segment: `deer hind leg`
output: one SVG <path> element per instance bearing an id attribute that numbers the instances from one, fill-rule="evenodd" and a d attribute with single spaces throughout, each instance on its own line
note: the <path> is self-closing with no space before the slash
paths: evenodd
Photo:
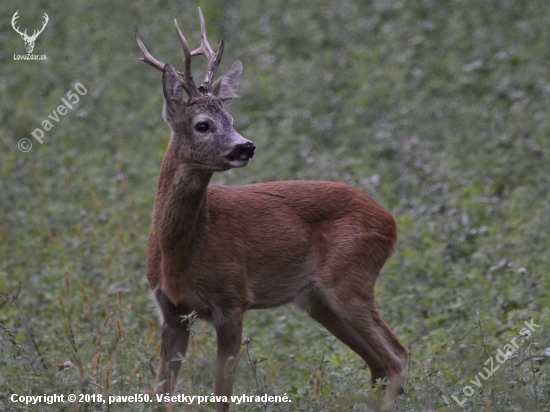
<path id="1" fill-rule="evenodd" d="M 377 379 L 383 379 L 387 376 L 384 367 L 379 357 L 364 339 L 352 328 L 341 319 L 327 304 L 324 299 L 313 288 L 307 296 L 307 302 L 302 305 L 306 311 L 312 318 L 323 326 L 337 338 L 360 356 L 367 364 L 371 372 L 371 384 L 374 385 Z"/>
<path id="2" fill-rule="evenodd" d="M 359 272 L 348 264 L 338 269 L 338 273 L 345 273 L 345 276 L 329 276 L 324 279 L 332 279 L 329 283 L 319 283 L 318 292 L 332 312 L 359 336 L 363 342 L 363 346 L 360 346 L 366 357 L 374 367 L 374 380 L 380 376 L 380 369 L 375 359 L 377 357 L 385 372 L 389 388 L 389 392 L 393 395 L 403 392 L 404 371 L 408 357 L 407 351 L 384 321 L 374 301 L 374 281 L 377 275 L 369 276 L 364 273 Z M 354 335 L 348 334 L 346 339 L 351 339 Z M 358 345 L 354 339 L 349 342 Z M 347 330 L 341 326 L 339 330 Z M 376 353 L 376 357 L 371 355 Z"/>
<path id="3" fill-rule="evenodd" d="M 162 321 L 161 350 L 156 379 L 156 393 L 173 393 L 181 366 L 181 361 L 171 361 L 179 352 L 185 355 L 189 340 L 188 322 L 181 322 L 181 316 L 186 314 L 171 303 L 166 296 L 160 289 L 156 289 L 153 294 L 161 315 Z"/>
<path id="4" fill-rule="evenodd" d="M 337 316 L 359 335 L 372 352 L 376 354 L 385 371 L 390 392 L 395 395 L 403 392 L 404 371 L 408 356 L 407 351 L 384 321 L 374 302 L 374 296 L 373 291 L 364 292 L 364 285 L 357 285 L 353 288 L 346 288 L 346 293 L 342 293 L 337 289 L 323 293 L 327 298 L 327 303 Z"/>

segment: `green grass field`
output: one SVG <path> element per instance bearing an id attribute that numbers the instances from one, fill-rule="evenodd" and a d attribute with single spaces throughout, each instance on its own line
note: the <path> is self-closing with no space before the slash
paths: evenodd
<path id="1" fill-rule="evenodd" d="M 50 2 L 3 0 L 0 11 L 0 411 L 150 411 L 153 403 L 67 403 L 26 405 L 12 402 L 12 395 L 76 394 L 103 395 L 152 394 L 159 349 L 160 327 L 145 277 L 145 258 L 158 172 L 170 132 L 161 115 L 163 101 L 160 73 L 142 62 L 132 34 L 134 21 L 153 56 L 183 69 L 182 52 L 172 24 L 175 16 L 193 49 L 200 39 L 197 5 L 203 9 L 212 45 L 224 38 L 226 46 L 220 74 L 239 58 L 245 64 L 238 99 L 229 106 L 239 132 L 256 143 L 256 154 L 248 167 L 213 176 L 216 183 L 234 185 L 290 179 L 312 179 L 345 182 L 366 192 L 396 216 L 400 237 L 398 252 L 386 263 L 377 283 L 377 302 L 388 324 L 411 352 L 405 395 L 395 404 L 395 411 L 542 411 L 550 409 L 550 261 L 550 4 L 546 1 L 484 0 L 358 1 L 236 0 L 111 2 L 106 0 Z M 370 388 L 370 373 L 360 358 L 304 314 L 289 307 L 246 313 L 244 335 L 251 338 L 237 372 L 235 394 L 289 396 L 293 403 L 250 403 L 233 406 L 238 411 L 377 411 L 381 392 Z M 209 396 L 212 392 L 216 341 L 212 326 L 197 320 L 178 386 L 180 394 Z M 48 55 L 45 61 L 14 60 L 14 55 L 26 55 L 24 42 L 10 25 L 16 9 L 22 30 L 39 29 L 45 11 L 50 21 L 36 41 L 34 53 Z M 87 90 L 38 142 L 32 134 L 81 83 Z M 539 325 L 527 340 L 517 335 L 530 319 Z M 514 338 L 519 347 L 511 358 L 496 357 Z M 179 403 L 172 410 L 212 410 L 213 403 L 189 406 Z M 30 152 L 18 150 L 22 138 L 33 143 Z M 75 366 L 58 371 L 58 365 L 68 360 Z M 205 65 L 195 64 L 198 79 Z"/>

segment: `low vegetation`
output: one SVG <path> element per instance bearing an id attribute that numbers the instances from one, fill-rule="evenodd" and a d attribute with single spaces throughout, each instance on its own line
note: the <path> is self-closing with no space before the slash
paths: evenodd
<path id="1" fill-rule="evenodd" d="M 550 403 L 549 263 L 550 193 L 550 72 L 550 12 L 546 1 L 474 0 L 404 2 L 395 0 L 302 2 L 294 0 L 240 1 L 137 1 L 123 7 L 107 0 L 42 3 L 24 7 L 15 0 L 1 2 L 0 43 L 0 265 L 0 410 L 131 411 L 152 410 L 148 403 L 15 404 L 10 395 L 85 394 L 119 395 L 152 394 L 160 330 L 145 278 L 145 254 L 158 171 L 170 132 L 161 119 L 162 94 L 160 73 L 140 62 L 132 26 L 135 21 L 155 57 L 182 68 L 182 53 L 171 22 L 175 16 L 193 48 L 200 41 L 197 6 L 202 6 L 213 44 L 223 37 L 227 45 L 220 73 L 238 58 L 245 66 L 238 98 L 230 107 L 238 131 L 258 146 L 250 166 L 214 176 L 218 184 L 233 185 L 288 179 L 314 179 L 346 182 L 368 193 L 396 216 L 400 235 L 399 249 L 383 269 L 377 284 L 377 302 L 388 324 L 411 352 L 405 395 L 394 405 L 397 411 L 543 411 Z M 286 307 L 246 313 L 244 333 L 247 338 L 236 379 L 235 394 L 289 396 L 291 403 L 255 402 L 236 404 L 234 411 L 363 411 L 380 409 L 380 390 L 370 388 L 370 374 L 361 359 L 304 314 Z M 212 393 L 215 338 L 212 326 L 194 319 L 189 354 L 182 361 L 179 394 L 208 396 Z M 45 61 L 13 61 L 13 54 L 25 54 L 24 43 L 9 23 L 17 9 L 22 29 L 40 25 L 45 11 L 50 21 L 36 41 L 34 53 L 48 55 Z M 44 135 L 42 145 L 31 135 L 79 82 L 88 92 Z M 34 147 L 26 154 L 18 149 L 18 141 L 27 137 Z M 519 336 L 526 322 L 540 326 Z M 208 400 L 192 410 L 210 410 L 213 404 Z M 510 353 L 512 340 L 519 348 Z"/>

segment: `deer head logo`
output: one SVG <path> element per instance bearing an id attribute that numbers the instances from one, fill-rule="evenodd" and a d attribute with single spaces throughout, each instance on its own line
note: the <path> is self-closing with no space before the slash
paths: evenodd
<path id="1" fill-rule="evenodd" d="M 48 14 L 44 13 L 44 20 L 42 28 L 39 30 L 34 30 L 32 35 L 30 36 L 27 35 L 27 29 L 23 32 L 19 31 L 19 26 L 16 27 L 16 20 L 19 18 L 18 11 L 16 11 L 12 18 L 12 26 L 16 32 L 20 34 L 25 43 L 25 47 L 28 54 L 32 53 L 34 48 L 35 42 L 39 34 L 43 31 L 47 24 L 49 20 Z"/>

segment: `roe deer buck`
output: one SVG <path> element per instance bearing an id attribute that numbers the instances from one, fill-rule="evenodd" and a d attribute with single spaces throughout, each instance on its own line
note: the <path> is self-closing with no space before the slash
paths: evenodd
<path id="1" fill-rule="evenodd" d="M 226 74 L 213 83 L 224 47 L 223 40 L 215 54 L 207 41 L 203 15 L 199 8 L 202 35 L 200 48 L 191 51 L 176 22 L 175 27 L 185 55 L 185 70 L 180 72 L 154 58 L 144 46 L 135 27 L 135 37 L 145 62 L 163 72 L 164 118 L 172 132 L 160 171 L 147 254 L 147 278 L 159 310 L 162 324 L 161 353 L 156 380 L 158 393 L 173 392 L 182 362 L 172 360 L 178 352 L 185 354 L 189 338 L 188 324 L 180 318 L 194 310 L 199 317 L 212 321 L 217 333 L 217 355 L 214 391 L 216 396 L 231 398 L 233 387 L 232 373 L 240 349 L 243 314 L 248 309 L 267 308 L 293 302 L 364 359 L 370 369 L 372 382 L 386 377 L 392 396 L 402 391 L 407 352 L 384 321 L 375 304 L 374 287 L 377 276 L 386 260 L 393 253 L 397 240 L 396 225 L 392 215 L 362 192 L 341 183 L 309 181 L 283 181 L 235 187 L 209 185 L 213 173 L 247 165 L 256 147 L 234 129 L 232 118 L 224 108 L 232 99 L 242 71 L 241 61 L 236 61 Z M 205 81 L 198 88 L 191 77 L 191 57 L 202 54 L 208 60 Z M 216 410 L 229 410 L 229 402 L 216 403 Z"/>

